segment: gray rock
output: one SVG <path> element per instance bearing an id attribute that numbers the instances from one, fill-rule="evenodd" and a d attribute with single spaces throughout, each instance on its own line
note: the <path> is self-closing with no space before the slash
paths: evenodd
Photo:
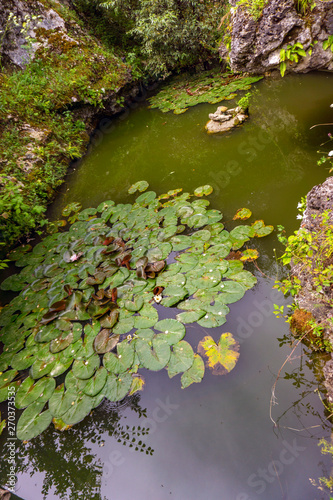
<path id="1" fill-rule="evenodd" d="M 304 73 L 309 71 L 322 69 L 333 70 L 333 52 L 329 49 L 324 51 L 321 43 L 333 34 L 333 0 L 317 0 L 314 9 L 308 12 L 306 16 L 302 16 L 297 12 L 294 0 L 271 0 L 263 10 L 261 17 L 256 21 L 250 16 L 244 7 L 237 7 L 234 0 L 228 0 L 233 7 L 231 20 L 232 32 L 231 50 L 229 52 L 223 44 L 220 48 L 220 57 L 226 61 L 229 55 L 231 70 L 238 72 L 263 73 L 275 69 L 279 69 L 280 59 L 280 50 L 296 43 L 301 43 L 308 54 L 306 58 L 300 57 L 298 63 L 287 63 L 287 71 Z"/>
<path id="2" fill-rule="evenodd" d="M 36 51 L 40 46 L 40 43 L 34 42 L 37 28 L 43 28 L 47 30 L 52 30 L 56 29 L 62 32 L 69 39 L 66 33 L 65 21 L 58 14 L 54 9 L 46 9 L 42 3 L 37 1 L 33 2 L 28 2 L 21 0 L 2 0 L 0 7 L 0 31 L 6 31 L 2 48 L 2 58 L 5 63 L 10 64 L 23 69 L 33 58 Z M 39 18 L 32 21 L 25 37 L 21 34 L 23 20 L 26 15 L 31 16 L 39 16 Z M 7 25 L 8 16 L 12 12 L 17 18 L 19 25 L 15 26 L 12 24 Z"/>

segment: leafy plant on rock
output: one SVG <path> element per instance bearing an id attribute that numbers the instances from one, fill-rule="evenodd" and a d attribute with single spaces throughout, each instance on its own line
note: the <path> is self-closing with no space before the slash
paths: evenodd
<path id="1" fill-rule="evenodd" d="M 284 77 L 287 67 L 287 61 L 290 61 L 292 63 L 296 63 L 298 62 L 300 57 L 306 57 L 306 53 L 302 44 L 298 42 L 293 45 L 288 45 L 286 49 L 281 49 L 280 52 L 280 72 L 282 77 Z"/>
<path id="2" fill-rule="evenodd" d="M 205 369 L 201 354 L 207 357 L 207 365 L 217 374 L 228 373 L 238 360 L 238 345 L 231 333 L 223 334 L 217 344 L 210 336 L 201 341 L 198 355 L 184 338 L 186 333 L 185 324 L 196 322 L 205 329 L 224 325 L 229 309 L 228 304 L 238 301 L 257 281 L 249 271 L 243 269 L 243 261 L 227 259 L 231 251 L 240 249 L 254 236 L 263 237 L 274 229 L 257 220 L 251 225 L 237 226 L 229 232 L 221 222 L 222 214 L 219 210 L 208 209 L 209 202 L 202 198 L 213 190 L 209 185 L 198 188 L 192 196 L 177 189 L 157 197 L 154 191 L 146 191 L 148 184 L 142 181 L 130 187 L 129 193 L 141 192 L 133 204 L 116 204 L 111 200 L 101 203 L 97 209 L 89 208 L 81 211 L 78 203 L 72 203 L 63 212 L 70 224 L 70 230 L 49 235 L 33 248 L 27 245 L 15 250 L 8 255 L 22 271 L 3 280 L 1 289 L 21 292 L 0 312 L 0 340 L 4 347 L 0 359 L 0 400 L 7 400 L 9 387 L 16 392 L 15 407 L 24 410 L 18 422 L 17 435 L 21 440 L 29 440 L 41 433 L 53 421 L 57 428 L 65 429 L 80 421 L 105 398 L 115 402 L 143 388 L 144 380 L 139 370 L 143 368 L 154 371 L 166 368 L 170 378 L 180 374 L 183 388 L 202 380 Z M 160 307 L 174 307 L 180 310 L 175 319 L 159 319 Z M 236 218 L 248 218 L 252 213 L 242 208 Z"/>

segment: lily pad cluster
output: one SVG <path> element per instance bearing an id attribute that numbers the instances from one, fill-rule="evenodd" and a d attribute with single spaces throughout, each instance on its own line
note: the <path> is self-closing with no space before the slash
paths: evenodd
<path id="1" fill-rule="evenodd" d="M 139 370 L 143 368 L 154 371 L 166 368 L 170 378 L 180 374 L 182 388 L 202 380 L 205 369 L 203 357 L 215 374 L 227 373 L 235 366 L 238 355 L 236 342 L 230 333 L 222 335 L 218 344 L 210 337 L 205 337 L 197 354 L 185 339 L 185 324 L 196 322 L 206 329 L 225 324 L 230 304 L 236 302 L 256 283 L 256 279 L 233 254 L 247 255 L 250 250 L 239 251 L 250 238 L 268 235 L 274 228 L 256 220 L 252 225 L 237 226 L 229 232 L 223 227 L 221 211 L 209 209 L 209 202 L 202 197 L 212 191 L 211 186 L 202 186 L 192 195 L 177 189 L 157 197 L 154 191 L 145 191 L 149 185 L 142 181 L 130 187 L 129 193 L 142 192 L 132 204 L 116 204 L 111 200 L 101 203 L 97 209 L 91 208 L 80 211 L 80 206 L 74 202 L 62 212 L 70 222 L 69 230 L 49 235 L 32 249 L 27 244 L 8 255 L 22 271 L 3 280 L 1 289 L 20 292 L 0 313 L 0 342 L 4 345 L 0 359 L 0 402 L 5 400 L 16 391 L 16 407 L 24 410 L 18 422 L 17 434 L 20 439 L 27 440 L 37 436 L 53 421 L 57 429 L 65 429 L 79 422 L 106 398 L 115 402 L 143 388 L 144 380 Z M 159 311 L 169 307 L 177 307 L 176 319 L 160 319 Z M 252 215 L 244 211 L 241 218 Z"/>
<path id="2" fill-rule="evenodd" d="M 184 75 L 171 79 L 157 94 L 149 99 L 151 108 L 157 108 L 164 112 L 172 111 L 176 114 L 184 113 L 188 107 L 203 103 L 207 103 L 215 104 L 225 100 L 229 100 L 236 97 L 236 92 L 250 89 L 251 85 L 264 77 L 260 76 L 252 76 L 242 77 L 229 74 L 221 75 L 218 69 L 204 72 L 197 75 L 188 75 L 184 77 Z"/>

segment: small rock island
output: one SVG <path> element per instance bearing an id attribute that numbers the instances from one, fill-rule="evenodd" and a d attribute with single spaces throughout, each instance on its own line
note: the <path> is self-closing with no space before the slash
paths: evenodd
<path id="1" fill-rule="evenodd" d="M 244 122 L 248 117 L 247 110 L 245 110 L 239 106 L 235 108 L 229 109 L 225 106 L 219 106 L 215 113 L 209 114 L 209 120 L 205 126 L 205 130 L 210 134 L 227 132 L 228 131 Z"/>

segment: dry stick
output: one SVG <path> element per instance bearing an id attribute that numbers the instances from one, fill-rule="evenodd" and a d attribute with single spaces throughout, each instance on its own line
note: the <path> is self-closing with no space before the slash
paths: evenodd
<path id="1" fill-rule="evenodd" d="M 275 279 L 265 274 L 259 267 L 255 260 L 253 260 L 253 263 L 260 273 L 267 278 L 271 280 L 275 281 Z"/>
<path id="2" fill-rule="evenodd" d="M 272 461 L 274 469 L 275 470 L 276 476 L 278 480 L 280 487 L 283 498 L 284 498 L 284 493 L 282 485 L 280 479 L 279 474 L 278 476 L 277 472 L 274 460 Z"/>
<path id="3" fill-rule="evenodd" d="M 275 427 L 279 427 L 275 421 L 272 416 L 272 408 L 274 403 L 275 395 L 275 391 L 276 385 L 280 376 L 280 374 L 283 368 L 290 359 L 295 350 L 298 346 L 305 336 L 309 334 L 311 330 L 309 332 L 305 332 L 303 336 L 298 340 L 295 346 L 283 364 L 280 368 L 278 374 L 274 383 L 272 387 L 272 392 L 270 402 L 270 418 L 273 423 Z"/>
<path id="4" fill-rule="evenodd" d="M 332 126 L 333 124 L 333 123 L 326 123 L 322 124 L 317 124 L 311 127 L 310 126 L 310 130 L 316 127 L 321 126 Z"/>

